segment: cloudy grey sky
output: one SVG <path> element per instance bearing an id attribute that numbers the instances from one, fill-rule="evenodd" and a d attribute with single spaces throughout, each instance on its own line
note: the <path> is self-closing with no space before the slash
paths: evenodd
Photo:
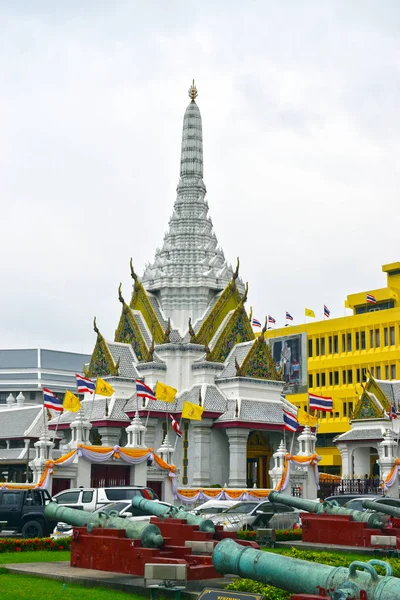
<path id="1" fill-rule="evenodd" d="M 203 122 L 206 186 L 215 232 L 229 262 L 240 256 L 242 278 L 249 281 L 249 305 L 260 320 L 269 312 L 283 326 L 286 309 L 302 323 L 305 305 L 321 316 L 324 302 L 335 316 L 343 316 L 345 295 L 386 285 L 381 264 L 399 260 L 399 189 L 400 5 L 398 0 L 336 0 L 184 1 L 86 0 L 82 1 L 0 0 L 0 193 L 2 229 L 1 244 L 0 347 L 36 346 L 91 352 L 95 339 L 91 324 L 94 314 L 105 337 L 112 338 L 120 315 L 117 288 L 121 280 L 125 297 L 130 297 L 129 257 L 140 274 L 161 241 L 172 211 L 178 179 L 181 130 L 190 79 L 196 79 Z"/>

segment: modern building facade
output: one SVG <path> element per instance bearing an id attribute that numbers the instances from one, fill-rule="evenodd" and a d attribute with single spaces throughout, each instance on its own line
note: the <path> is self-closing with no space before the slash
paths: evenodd
<path id="1" fill-rule="evenodd" d="M 294 405 L 307 409 L 309 392 L 332 397 L 334 409 L 332 413 L 322 413 L 318 428 L 318 454 L 322 456 L 321 467 L 325 472 L 340 473 L 341 459 L 339 451 L 333 442 L 334 437 L 349 430 L 352 416 L 363 387 L 371 375 L 379 380 L 395 380 L 400 377 L 400 262 L 395 262 L 381 267 L 387 275 L 387 287 L 348 295 L 345 306 L 353 311 L 352 315 L 266 331 L 265 336 L 271 345 L 273 357 L 277 362 L 282 361 L 285 348 L 289 348 L 285 377 L 287 383 L 286 396 Z M 376 301 L 367 301 L 367 295 Z"/>

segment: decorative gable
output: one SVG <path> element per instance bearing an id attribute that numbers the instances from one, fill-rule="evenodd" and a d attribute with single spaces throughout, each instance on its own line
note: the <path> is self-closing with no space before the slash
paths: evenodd
<path id="1" fill-rule="evenodd" d="M 90 363 L 89 368 L 84 370 L 87 377 L 102 377 L 110 375 L 117 376 L 119 364 L 114 363 L 111 353 L 105 340 L 98 329 L 96 323 L 96 318 L 94 318 L 94 330 L 97 334 L 97 339 Z"/>
<path id="2" fill-rule="evenodd" d="M 271 353 L 271 349 L 269 345 L 266 341 L 263 333 L 256 339 L 246 357 L 241 365 L 237 365 L 237 370 L 236 375 L 239 376 L 273 380 L 277 381 L 281 380 L 281 376 L 278 372 Z"/>
<path id="3" fill-rule="evenodd" d="M 148 348 L 138 325 L 131 310 L 124 300 L 121 293 L 121 284 L 119 290 L 119 299 L 122 304 L 122 310 L 119 323 L 115 333 L 115 342 L 121 342 L 131 344 L 134 351 L 139 362 L 151 362 L 153 358 L 152 352 Z"/>
<path id="4" fill-rule="evenodd" d="M 207 352 L 206 360 L 214 362 L 224 362 L 235 345 L 244 342 L 254 340 L 254 334 L 247 314 L 242 301 L 228 320 L 223 330 L 219 336 L 212 350 L 212 351 Z"/>
<path id="5" fill-rule="evenodd" d="M 145 289 L 135 273 L 131 259 L 130 264 L 131 272 L 131 276 L 134 280 L 134 289 L 130 304 L 131 309 L 140 311 L 154 339 L 157 344 L 165 343 L 165 336 L 163 328 L 159 321 L 151 303 L 148 297 Z"/>
<path id="6" fill-rule="evenodd" d="M 353 418 L 358 419 L 379 418 L 384 417 L 384 412 L 389 413 L 390 409 L 390 402 L 381 388 L 374 379 L 373 377 L 370 377 L 358 402 L 355 408 Z"/>

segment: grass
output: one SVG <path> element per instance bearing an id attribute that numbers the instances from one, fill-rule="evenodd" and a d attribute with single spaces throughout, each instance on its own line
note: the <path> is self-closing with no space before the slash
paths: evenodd
<path id="1" fill-rule="evenodd" d="M 41 600 L 45 597 L 66 600 L 111 600 L 127 600 L 127 594 L 131 600 L 145 600 L 144 597 L 125 592 L 117 591 L 99 587 L 89 588 L 74 584 L 69 583 L 65 584 L 60 581 L 39 578 L 5 572 L 5 570 L 0 568 L 0 580 L 1 600 Z"/>
<path id="2" fill-rule="evenodd" d="M 0 565 L 16 563 L 50 562 L 69 561 L 70 559 L 70 551 L 35 551 L 13 552 L 0 553 Z"/>

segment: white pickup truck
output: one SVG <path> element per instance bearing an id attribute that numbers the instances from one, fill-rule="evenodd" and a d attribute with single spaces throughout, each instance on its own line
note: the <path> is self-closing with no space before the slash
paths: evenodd
<path id="1" fill-rule="evenodd" d="M 84 488 L 84 487 L 68 489 L 53 496 L 52 500 L 61 505 L 80 510 L 91 512 L 110 502 L 121 500 L 126 500 L 131 499 L 137 495 L 141 495 L 144 499 L 154 500 L 159 499 L 157 495 L 150 487 L 131 486 L 127 487 Z"/>

